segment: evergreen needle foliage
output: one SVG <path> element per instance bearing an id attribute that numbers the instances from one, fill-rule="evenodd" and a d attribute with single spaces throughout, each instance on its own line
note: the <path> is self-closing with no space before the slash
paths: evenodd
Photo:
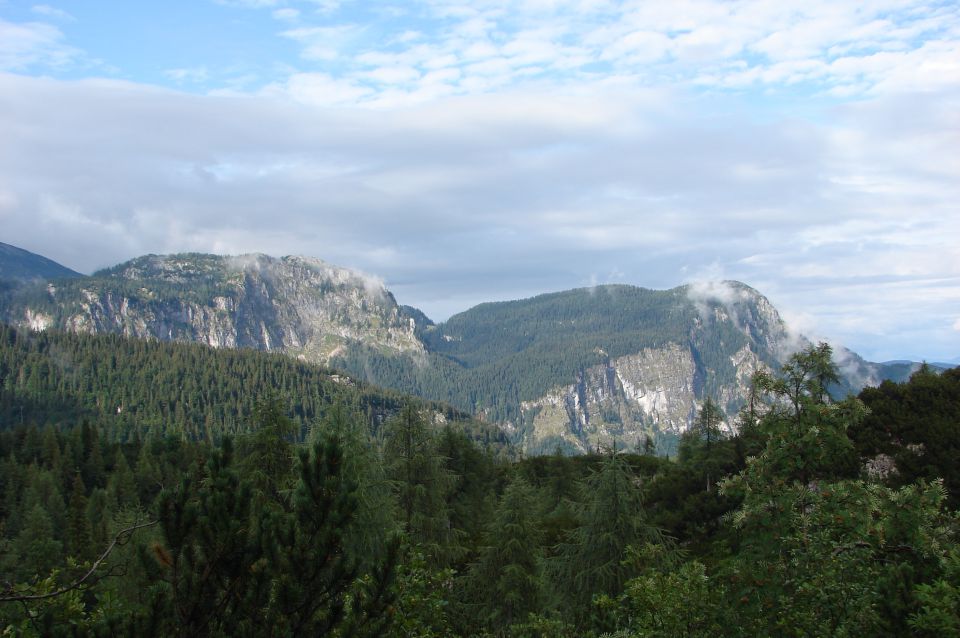
<path id="1" fill-rule="evenodd" d="M 0 328 L 0 623 L 7 635 L 42 636 L 485 636 L 540 637 L 959 636 L 960 572 L 955 455 L 960 445 L 960 372 L 921 370 L 904 384 L 886 384 L 855 397 L 834 397 L 827 391 L 836 375 L 829 347 L 822 344 L 795 353 L 777 373 L 756 376 L 736 434 L 720 436 L 716 406 L 706 403 L 672 459 L 614 451 L 578 457 L 506 458 L 482 425 L 455 420 L 456 412 L 330 379 L 329 373 L 256 353 L 222 353 L 203 348 L 54 334 L 30 335 Z M 158 374 L 152 385 L 135 367 Z"/>

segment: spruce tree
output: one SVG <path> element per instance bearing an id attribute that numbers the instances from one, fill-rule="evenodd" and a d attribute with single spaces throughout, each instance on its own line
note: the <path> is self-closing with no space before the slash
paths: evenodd
<path id="1" fill-rule="evenodd" d="M 616 596 L 622 589 L 625 582 L 635 574 L 635 568 L 624 562 L 627 548 L 649 542 L 660 542 L 660 533 L 645 519 L 640 488 L 626 461 L 617 453 L 610 453 L 604 460 L 599 469 L 593 471 L 579 486 L 580 500 L 576 507 L 578 525 L 557 548 L 550 565 L 553 579 L 573 619 L 582 621 L 593 596 L 597 594 Z"/>
<path id="2" fill-rule="evenodd" d="M 454 478 L 452 488 L 447 495 L 450 523 L 458 536 L 458 542 L 466 546 L 475 547 L 480 544 L 488 522 L 493 514 L 494 500 L 489 497 L 490 485 L 495 479 L 493 462 L 488 454 L 483 450 L 462 431 L 447 423 L 439 433 L 437 448 L 447 470 Z"/>
<path id="3" fill-rule="evenodd" d="M 51 518 L 41 505 L 35 504 L 27 511 L 19 534 L 14 545 L 20 558 L 17 579 L 24 580 L 32 579 L 36 576 L 44 577 L 49 574 L 50 570 L 61 564 L 63 544 L 54 537 L 54 528 Z"/>
<path id="4" fill-rule="evenodd" d="M 724 417 L 723 413 L 709 396 L 704 401 L 695 425 L 697 433 L 705 443 L 708 448 L 722 436 L 720 426 L 723 422 Z"/>
<path id="5" fill-rule="evenodd" d="M 26 469 L 25 486 L 22 499 L 22 511 L 28 511 L 35 506 L 40 506 L 48 514 L 56 536 L 59 540 L 64 540 L 63 533 L 67 524 L 67 508 L 57 478 L 51 472 L 38 468 L 35 464 Z M 73 486 L 73 479 L 68 485 Z M 71 478 L 75 479 L 76 471 Z"/>
<path id="6" fill-rule="evenodd" d="M 519 476 L 508 485 L 489 525 L 485 543 L 475 564 L 471 567 L 468 577 L 470 595 L 479 607 L 479 616 L 496 634 L 527 618 L 527 614 L 539 611 L 544 601 L 542 589 L 543 554 L 540 543 L 541 533 L 536 516 L 535 497 L 531 486 Z"/>
<path id="7" fill-rule="evenodd" d="M 399 415 L 387 423 L 384 453 L 387 475 L 394 487 L 401 524 L 410 542 L 425 552 L 434 566 L 445 565 L 462 551 L 456 541 L 455 533 L 450 524 L 447 498 L 456 479 L 444 466 L 444 459 L 439 455 L 435 438 L 428 429 L 422 416 L 414 406 L 407 404 Z"/>
<path id="8" fill-rule="evenodd" d="M 387 479 L 379 450 L 367 431 L 367 427 L 360 415 L 350 411 L 341 404 L 335 404 L 311 433 L 311 446 L 332 437 L 341 450 L 342 466 L 339 471 L 343 481 L 349 481 L 356 485 L 355 494 L 357 499 L 356 510 L 344 535 L 345 551 L 360 558 L 364 570 L 371 568 L 384 560 L 392 538 L 398 530 L 396 520 L 396 508 L 390 483 Z"/>
<path id="9" fill-rule="evenodd" d="M 77 473 L 75 477 L 68 507 L 67 530 L 66 537 L 68 554 L 83 561 L 92 558 L 94 551 L 92 544 L 92 531 L 87 512 L 87 503 L 86 490 L 81 473 Z"/>
<path id="10" fill-rule="evenodd" d="M 239 439 L 238 451 L 240 471 L 251 480 L 260 502 L 271 501 L 278 502 L 284 499 L 294 480 L 293 467 L 293 441 L 296 431 L 296 426 L 286 413 L 286 408 L 282 400 L 276 395 L 270 395 L 256 403 L 253 418 L 252 431 Z"/>
<path id="11" fill-rule="evenodd" d="M 111 532 L 114 509 L 111 505 L 107 491 L 101 488 L 95 488 L 90 495 L 87 504 L 87 515 L 91 528 L 91 536 L 94 552 L 98 552 L 107 547 L 111 539 Z"/>
<path id="12" fill-rule="evenodd" d="M 59 443 L 57 431 L 53 426 L 49 425 L 44 428 L 42 439 L 42 457 L 44 465 L 52 471 L 56 471 L 60 468 L 61 460 L 61 451 Z"/>
<path id="13" fill-rule="evenodd" d="M 146 440 L 140 448 L 136 466 L 135 479 L 138 492 L 138 498 L 140 503 L 145 506 L 152 504 L 161 490 L 163 483 L 163 475 L 151 450 L 150 442 Z"/>
<path id="14" fill-rule="evenodd" d="M 113 506 L 120 510 L 130 507 L 135 508 L 139 503 L 138 493 L 135 476 L 130 468 L 124 453 L 118 449 L 116 453 L 116 458 L 113 470 L 107 482 L 107 494 Z"/>

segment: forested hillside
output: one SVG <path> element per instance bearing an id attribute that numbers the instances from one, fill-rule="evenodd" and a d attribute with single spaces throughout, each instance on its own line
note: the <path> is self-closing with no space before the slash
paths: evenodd
<path id="1" fill-rule="evenodd" d="M 514 437 L 530 453 L 548 453 L 558 449 L 577 454 L 601 444 L 637 448 L 649 437 L 655 438 L 659 451 L 675 453 L 678 436 L 689 428 L 707 399 L 718 406 L 728 427 L 748 399 L 751 374 L 760 371 L 773 371 L 792 350 L 809 343 L 802 335 L 791 334 L 772 304 L 757 291 L 739 282 L 724 282 L 707 292 L 688 285 L 661 291 L 622 285 L 579 289 L 508 302 L 481 304 L 438 325 L 419 321 L 417 335 L 425 343 L 431 366 L 416 357 L 396 356 L 362 344 L 334 357 L 331 363 L 377 384 L 445 402 L 511 426 Z M 841 397 L 884 379 L 905 380 L 917 365 L 880 365 L 867 362 L 851 352 L 843 351 L 844 368 L 831 385 L 831 392 Z"/>
<path id="2" fill-rule="evenodd" d="M 441 396 L 452 404 L 486 413 L 494 420 L 518 420 L 521 402 L 536 399 L 555 387 L 568 382 L 577 372 L 646 349 L 657 349 L 671 343 L 694 346 L 700 369 L 700 392 L 711 393 L 736 383 L 736 371 L 728 356 L 744 347 L 768 348 L 761 355 L 770 366 L 777 362 L 776 344 L 784 329 L 777 317 L 762 317 L 758 311 L 737 318 L 740 324 L 715 319 L 714 311 L 724 305 L 716 301 L 708 304 L 707 318 L 701 318 L 695 305 L 688 299 L 686 286 L 660 292 L 629 286 L 601 286 L 542 295 L 527 300 L 482 304 L 450 318 L 446 323 L 424 327 L 418 333 L 431 352 L 455 365 L 440 366 L 439 371 L 418 370 L 414 362 L 390 361 L 367 349 L 334 359 L 335 364 L 351 370 L 367 367 L 371 378 L 380 379 L 388 387 L 404 387 L 427 396 Z M 752 345 L 745 325 L 756 331 L 760 342 Z M 704 322 L 711 330 L 697 329 Z"/>
<path id="3" fill-rule="evenodd" d="M 554 293 L 514 301 L 481 304 L 436 325 L 417 309 L 401 306 L 377 278 L 308 257 L 232 256 L 185 253 L 142 256 L 85 277 L 48 279 L 0 286 L 0 319 L 26 330 L 54 329 L 83 334 L 119 334 L 151 340 L 202 343 L 218 348 L 244 348 L 283 353 L 300 361 L 330 365 L 369 383 L 445 404 L 503 426 L 515 444 L 531 455 L 556 451 L 581 454 L 602 445 L 639 448 L 649 436 L 661 453 L 675 453 L 679 436 L 689 428 L 707 399 L 720 408 L 727 429 L 747 397 L 754 372 L 775 370 L 784 357 L 808 343 L 802 335 L 791 333 L 769 300 L 743 282 L 727 281 L 654 290 L 625 285 L 606 285 Z M 852 352 L 842 350 L 843 370 L 833 388 L 840 396 L 887 379 L 904 380 L 916 366 L 909 363 L 889 365 L 868 363 Z M 213 414 L 218 428 L 228 417 Z"/>
<path id="4" fill-rule="evenodd" d="M 121 441 L 154 435 L 218 441 L 224 436 L 248 432 L 257 402 L 269 395 L 275 395 L 296 427 L 295 440 L 303 441 L 312 426 L 334 405 L 341 404 L 361 414 L 373 434 L 411 398 L 392 391 L 373 387 L 320 366 L 300 362 L 281 355 L 248 350 L 215 349 L 197 344 L 148 341 L 112 335 L 81 335 L 51 331 L 34 333 L 0 325 L 0 423 L 7 427 L 28 424 L 57 427 L 85 421 L 95 425 Z M 437 421 L 454 421 L 492 446 L 506 447 L 506 440 L 496 427 L 479 423 L 466 414 L 439 403 L 415 401 Z"/>
<path id="5" fill-rule="evenodd" d="M 776 374 L 756 373 L 734 438 L 717 428 L 723 413 L 710 401 L 700 410 L 675 459 L 611 448 L 594 455 L 510 460 L 454 425 L 438 426 L 428 405 L 406 402 L 371 433 L 370 395 L 354 386 L 355 398 L 330 407 L 327 394 L 305 438 L 296 393 L 312 385 L 283 385 L 284 373 L 300 374 L 260 354 L 51 334 L 26 336 L 5 332 L 4 392 L 36 391 L 20 423 L 18 411 L 5 408 L 0 444 L 2 511 L 0 619 L 14 635 L 265 636 L 740 636 L 960 636 L 960 559 L 954 453 L 960 440 L 960 372 L 918 371 L 906 384 L 891 384 L 837 401 L 827 392 L 838 376 L 828 345 L 811 346 L 790 357 Z M 214 363 L 209 383 L 247 393 L 251 408 L 214 436 L 190 436 L 191 428 L 138 428 L 88 406 L 88 420 L 68 415 L 69 382 L 33 385 L 10 362 L 68 360 L 81 386 L 93 359 L 109 368 L 129 349 L 147 348 L 166 370 L 175 356 L 191 361 L 183 379 Z M 247 369 L 265 382 L 244 385 L 231 377 Z M 292 403 L 268 392 L 272 382 L 291 389 Z"/>

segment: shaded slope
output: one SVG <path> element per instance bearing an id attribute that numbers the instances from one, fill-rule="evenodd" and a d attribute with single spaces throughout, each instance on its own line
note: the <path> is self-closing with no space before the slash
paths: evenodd
<path id="1" fill-rule="evenodd" d="M 45 257 L 5 243 L 0 242 L 0 280 L 23 282 L 64 278 L 82 277 L 83 275 Z"/>

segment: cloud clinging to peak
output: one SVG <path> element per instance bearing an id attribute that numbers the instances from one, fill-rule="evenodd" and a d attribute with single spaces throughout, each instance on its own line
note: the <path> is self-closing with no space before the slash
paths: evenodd
<path id="1" fill-rule="evenodd" d="M 960 9 L 952 4 L 886 0 L 874 3 L 685 0 L 679 3 L 570 1 L 430 0 L 374 9 L 365 2 L 224 1 L 209 7 L 223 20 L 206 26 L 220 38 L 217 51 L 231 51 L 228 25 L 260 25 L 238 43 L 234 59 L 158 48 L 149 81 L 105 50 L 82 51 L 73 36 L 103 18 L 72 7 L 73 21 L 37 10 L 19 17 L 0 14 L 0 238 L 88 271 L 146 252 L 199 251 L 311 255 L 380 275 L 402 303 L 417 304 L 437 320 L 474 303 L 615 280 L 650 287 L 668 287 L 703 277 L 744 280 L 790 315 L 874 358 L 955 356 L 959 350 L 955 308 L 960 306 L 960 155 Z"/>

